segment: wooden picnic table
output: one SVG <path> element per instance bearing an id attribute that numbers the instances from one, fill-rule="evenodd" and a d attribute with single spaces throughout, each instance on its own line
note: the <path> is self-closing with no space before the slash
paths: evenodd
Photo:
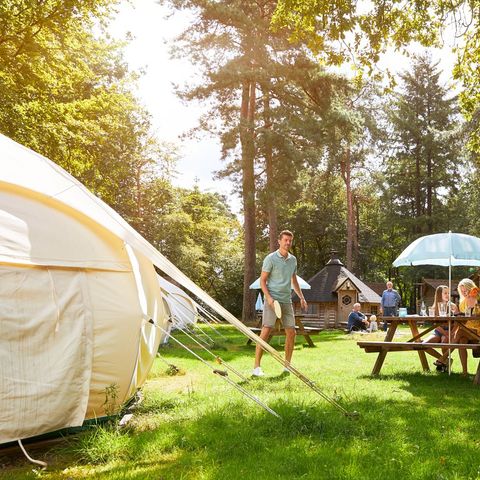
<path id="1" fill-rule="evenodd" d="M 389 327 L 386 334 L 385 338 L 382 342 L 362 341 L 356 342 L 360 347 L 364 349 L 366 353 L 378 353 L 376 361 L 372 370 L 372 375 L 379 375 L 387 354 L 389 351 L 417 351 L 421 365 L 424 371 L 430 370 L 427 360 L 426 353 L 437 358 L 442 357 L 441 348 L 458 349 L 470 349 L 477 352 L 480 351 L 480 337 L 473 331 L 465 326 L 465 323 L 471 320 L 480 320 L 480 316 L 470 317 L 456 316 L 442 317 L 408 316 L 406 317 L 380 317 L 379 321 L 388 323 Z M 453 332 L 454 327 L 460 328 L 472 342 L 467 344 L 441 343 L 422 343 L 422 338 L 433 330 L 439 325 L 446 324 L 450 323 L 450 332 Z M 395 333 L 398 327 L 401 323 L 409 325 L 412 336 L 407 342 L 393 342 Z M 480 361 L 474 380 L 474 384 L 480 384 Z M 419 326 L 423 328 L 419 332 Z"/>
<path id="2" fill-rule="evenodd" d="M 311 327 L 307 327 L 303 325 L 303 320 L 305 316 L 301 314 L 295 314 L 295 325 L 296 335 L 303 335 L 309 347 L 315 347 L 315 345 L 310 336 L 310 335 L 319 333 L 322 330 L 317 328 Z M 276 324 L 271 330 L 270 335 L 266 342 L 269 342 L 275 336 L 285 336 L 285 330 L 282 325 L 281 320 L 277 319 Z M 250 328 L 251 331 L 258 334 L 261 332 L 262 326 L 262 320 L 260 319 L 256 326 Z M 247 345 L 251 344 L 253 340 L 249 339 L 247 342 Z"/>

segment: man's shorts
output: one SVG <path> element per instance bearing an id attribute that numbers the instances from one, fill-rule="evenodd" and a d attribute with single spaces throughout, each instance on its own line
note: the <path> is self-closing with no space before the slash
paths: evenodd
<path id="1" fill-rule="evenodd" d="M 293 309 L 293 305 L 290 303 L 280 303 L 282 314 L 281 322 L 282 322 L 284 328 L 295 328 L 295 319 Z M 262 326 L 274 328 L 277 318 L 273 308 L 268 305 L 266 302 L 264 305 L 262 320 Z"/>

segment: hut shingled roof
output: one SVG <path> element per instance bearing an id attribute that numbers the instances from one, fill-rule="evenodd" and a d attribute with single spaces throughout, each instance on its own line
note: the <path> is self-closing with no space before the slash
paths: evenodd
<path id="1" fill-rule="evenodd" d="M 336 291 L 348 278 L 358 291 L 358 295 L 360 303 L 380 303 L 381 299 L 380 296 L 348 270 L 336 256 L 332 255 L 332 257 L 327 263 L 324 268 L 308 280 L 312 289 L 302 291 L 307 302 L 337 302 L 337 295 Z M 294 293 L 292 301 L 299 301 L 298 296 Z"/>

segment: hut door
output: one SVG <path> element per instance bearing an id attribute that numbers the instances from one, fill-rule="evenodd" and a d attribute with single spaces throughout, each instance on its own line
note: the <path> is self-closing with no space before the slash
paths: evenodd
<path id="1" fill-rule="evenodd" d="M 354 304 L 357 300 L 357 292 L 354 290 L 340 290 L 338 293 L 339 305 L 338 309 L 339 313 L 339 322 L 347 322 L 348 316 L 352 310 Z"/>

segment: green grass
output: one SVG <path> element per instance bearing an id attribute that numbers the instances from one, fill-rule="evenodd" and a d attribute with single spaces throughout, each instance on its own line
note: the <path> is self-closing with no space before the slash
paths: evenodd
<path id="1" fill-rule="evenodd" d="M 171 376 L 167 364 L 157 359 L 144 390 L 145 398 L 128 428 L 101 427 L 67 438 L 58 446 L 33 451 L 32 456 L 49 461 L 48 471 L 37 471 L 20 456 L 4 457 L 0 450 L 1 479 L 79 479 L 91 476 L 96 479 L 298 479 L 480 479 L 479 389 L 459 374 L 458 353 L 454 353 L 453 374 L 422 373 L 417 353 L 388 353 L 380 378 L 371 378 L 369 374 L 377 354 L 366 354 L 355 345 L 358 337 L 336 332 L 325 332 L 315 338 L 316 348 L 305 348 L 302 337 L 298 337 L 293 363 L 315 381 L 325 392 L 334 397 L 348 410 L 360 412 L 360 418 L 353 420 L 345 417 L 294 377 L 281 375 L 282 366 L 266 355 L 262 365 L 268 377 L 242 384 L 280 414 L 283 420 L 278 420 L 244 397 L 183 350 L 170 346 L 161 350 L 163 358 L 180 369 L 180 375 Z M 221 327 L 229 341 L 219 340 L 216 352 L 242 372 L 249 373 L 252 369 L 254 346 L 246 346 L 245 339 L 228 327 Z M 470 356 L 470 371 L 475 371 L 476 361 Z M 272 345 L 280 350 L 279 339 L 274 337 Z M 382 334 L 373 334 L 362 339 L 382 338 Z"/>

